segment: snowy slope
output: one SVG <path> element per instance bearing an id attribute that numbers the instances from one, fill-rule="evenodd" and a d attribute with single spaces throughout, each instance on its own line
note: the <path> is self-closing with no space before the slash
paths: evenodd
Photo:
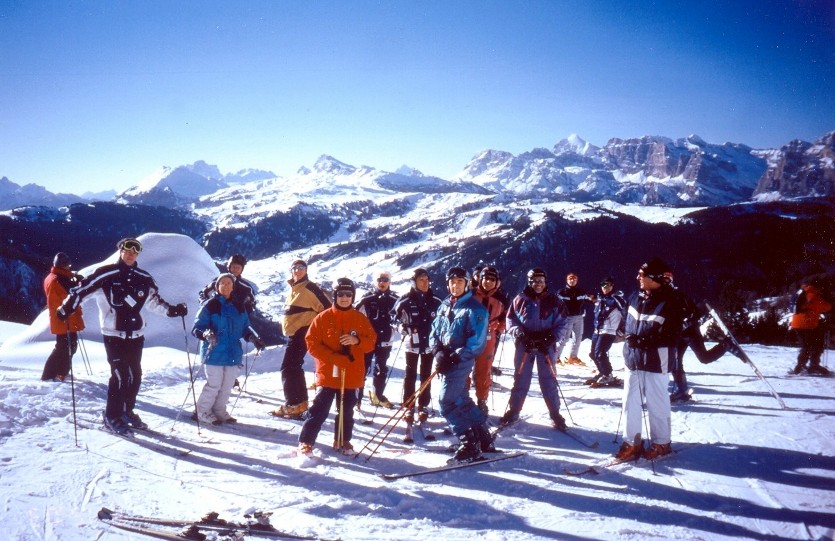
<path id="1" fill-rule="evenodd" d="M 25 327 L 4 323 L 0 327 L 0 445 L 0 477 L 4 538 L 20 541 L 142 540 L 146 537 L 113 529 L 95 518 L 101 506 L 137 514 L 195 519 L 212 510 L 237 521 L 249 510 L 271 511 L 274 526 L 293 533 L 348 540 L 380 539 L 509 540 L 560 539 L 831 539 L 835 530 L 835 460 L 833 456 L 835 397 L 831 379 L 785 376 L 796 352 L 789 348 L 751 346 L 747 351 L 791 409 L 783 411 L 751 369 L 729 355 L 710 365 L 701 365 L 689 354 L 685 361 L 696 397 L 693 403 L 674 407 L 672 425 L 675 454 L 657 463 L 614 467 L 597 475 L 570 477 L 564 469 L 579 469 L 615 452 L 621 389 L 590 389 L 581 383 L 592 372 L 585 368 L 557 368 L 572 432 L 599 448 L 589 449 L 548 427 L 548 415 L 535 384 L 523 409 L 523 423 L 505 431 L 497 442 L 501 449 L 527 452 L 526 456 L 491 465 L 389 482 L 378 475 L 441 464 L 447 456 L 430 450 L 449 441 L 403 445 L 399 426 L 369 461 L 367 452 L 356 459 L 334 456 L 329 449 L 334 427 L 330 419 L 319 435 L 316 460 L 294 457 L 300 423 L 273 418 L 267 413 L 282 402 L 279 367 L 284 347 L 269 348 L 260 356 L 247 355 L 246 392 L 232 398 L 240 428 L 198 430 L 190 421 L 189 364 L 197 361 L 180 347 L 147 347 L 143 358 L 144 380 L 137 407 L 142 417 L 161 434 L 148 448 L 87 427 L 74 432 L 72 399 L 79 419 L 96 419 L 104 405 L 108 372 L 102 345 L 84 332 L 89 372 L 80 354 L 75 358 L 76 385 L 39 382 L 40 371 L 53 343 L 38 341 L 6 347 Z M 493 413 L 503 412 L 512 380 L 512 344 L 502 345 L 498 365 L 503 369 L 489 401 Z M 371 426 L 356 426 L 353 444 L 360 449 L 380 428 L 390 412 L 380 410 Z M 396 359 L 386 395 L 394 399 L 402 386 L 403 352 Z M 613 348 L 613 365 L 622 370 L 620 348 Z M 436 416 L 429 423 L 439 434 L 444 423 Z M 580 357 L 587 358 L 588 342 L 583 343 Z"/>

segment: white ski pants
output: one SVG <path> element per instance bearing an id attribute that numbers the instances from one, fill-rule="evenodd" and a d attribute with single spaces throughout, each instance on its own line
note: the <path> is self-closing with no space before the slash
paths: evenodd
<path id="1" fill-rule="evenodd" d="M 226 409 L 235 379 L 240 375 L 241 365 L 226 366 L 210 365 L 203 365 L 206 377 L 206 382 L 197 401 L 197 413 L 205 418 L 206 414 L 210 414 L 222 421 L 229 416 Z"/>
<path id="2" fill-rule="evenodd" d="M 671 411 L 669 395 L 667 390 L 669 377 L 669 373 L 656 373 L 637 370 L 631 371 L 627 369 L 624 383 L 623 412 L 625 418 L 623 436 L 624 440 L 630 443 L 634 442 L 635 438 L 643 433 L 643 412 L 642 405 L 645 401 L 647 406 L 650 442 L 658 444 L 666 444 L 671 442 Z"/>

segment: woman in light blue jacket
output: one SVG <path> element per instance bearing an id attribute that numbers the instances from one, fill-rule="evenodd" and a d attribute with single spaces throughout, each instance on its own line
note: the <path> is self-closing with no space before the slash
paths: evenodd
<path id="1" fill-rule="evenodd" d="M 251 341 L 259 351 L 264 348 L 264 343 L 250 325 L 249 317 L 245 307 L 232 299 L 232 293 L 234 286 L 234 275 L 221 273 L 216 282 L 218 294 L 204 304 L 197 314 L 192 334 L 201 340 L 200 351 L 207 380 L 197 401 L 197 418 L 201 423 L 219 425 L 225 422 L 235 422 L 226 409 L 233 385 L 241 370 L 243 353 L 241 338 Z"/>

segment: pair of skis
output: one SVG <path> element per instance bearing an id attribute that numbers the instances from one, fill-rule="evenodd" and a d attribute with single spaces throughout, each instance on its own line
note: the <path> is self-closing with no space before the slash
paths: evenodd
<path id="1" fill-rule="evenodd" d="M 98 512 L 98 518 L 109 525 L 123 530 L 141 534 L 158 539 L 174 541 L 192 540 L 203 541 L 208 537 L 203 531 L 215 532 L 229 539 L 238 539 L 249 536 L 288 540 L 313 540 L 328 541 L 318 537 L 300 535 L 278 530 L 269 524 L 268 514 L 258 513 L 254 516 L 255 522 L 240 523 L 230 522 L 218 518 L 218 514 L 213 512 L 195 521 L 138 516 L 110 510 L 104 507 Z M 179 528 L 183 530 L 175 533 L 162 527 Z"/>

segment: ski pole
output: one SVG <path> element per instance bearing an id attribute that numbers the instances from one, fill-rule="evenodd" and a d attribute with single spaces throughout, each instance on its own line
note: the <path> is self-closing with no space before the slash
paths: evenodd
<path id="1" fill-rule="evenodd" d="M 71 387 L 72 409 L 73 415 L 74 435 L 76 448 L 78 447 L 77 428 L 77 424 L 76 401 L 75 394 L 74 377 L 72 361 L 73 354 L 72 345 L 72 336 L 70 332 L 69 321 L 65 319 L 65 323 L 67 328 L 67 342 L 69 358 L 69 372 Z"/>
<path id="2" fill-rule="evenodd" d="M 234 402 L 230 413 L 234 411 L 239 399 L 242 392 L 244 392 L 248 378 L 254 366 L 256 361 L 260 355 L 260 350 L 256 350 L 256 352 L 253 357 L 253 362 L 249 363 L 245 361 L 247 367 L 245 373 L 244 381 Z"/>
<path id="3" fill-rule="evenodd" d="M 196 394 L 194 388 L 195 380 L 193 367 L 192 365 L 188 342 L 188 334 L 186 330 L 185 320 L 185 316 L 181 315 L 182 324 L 184 332 L 185 349 L 188 363 L 190 380 L 190 391 L 193 398 L 195 413 L 197 412 L 197 407 Z M 179 411 L 172 426 L 171 431 L 173 431 L 185 406 L 185 399 L 183 405 Z M 198 435 L 201 435 L 200 424 L 199 418 L 195 414 Z M 186 394 L 186 401 L 188 397 L 188 393 Z"/>
<path id="4" fill-rule="evenodd" d="M 341 450 L 344 442 L 344 419 L 345 415 L 344 406 L 345 382 L 345 369 L 340 367 L 340 397 L 338 417 L 337 436 L 335 439 L 335 446 L 337 450 Z"/>
<path id="5" fill-rule="evenodd" d="M 387 386 L 395 365 L 398 357 L 402 348 L 403 342 L 405 337 L 401 336 L 400 344 L 390 366 L 387 367 L 387 372 L 385 381 L 384 388 Z M 371 417 L 370 421 L 373 422 L 376 416 L 379 407 L 379 400 L 375 407 Z M 369 401 L 371 398 L 371 392 L 369 389 Z M 375 354 L 375 364 L 376 362 L 376 352 Z"/>
<path id="6" fill-rule="evenodd" d="M 646 376 L 636 371 L 635 375 L 639 378 L 638 383 L 639 392 L 641 400 L 642 412 L 642 417 L 645 433 L 649 436 L 651 436 L 650 428 L 648 420 L 648 405 L 646 402 L 645 386 L 646 380 Z M 650 460 L 652 468 L 653 475 L 656 475 L 655 460 L 654 458 Z M 643 447 L 643 442 L 641 442 L 641 446 Z"/>
<path id="7" fill-rule="evenodd" d="M 86 349 L 86 345 L 83 340 L 80 332 L 77 333 L 78 341 L 78 349 L 81 353 L 82 359 L 88 376 L 92 376 L 93 374 L 91 366 L 88 355 Z"/>
<path id="8" fill-rule="evenodd" d="M 418 398 L 426 388 L 428 388 L 433 378 L 439 373 L 435 370 L 420 386 L 413 395 L 403 402 L 398 410 L 393 414 L 389 418 L 374 435 L 371 436 L 368 441 L 354 456 L 355 458 L 368 448 L 380 435 L 388 426 L 388 431 L 381 437 L 379 442 L 370 453 L 366 461 L 368 461 L 374 455 L 396 426 L 405 416 L 407 412 L 411 410 Z"/>
<path id="9" fill-rule="evenodd" d="M 551 361 L 547 354 L 543 354 L 546 362 L 548 366 L 555 381 L 559 395 L 562 399 L 567 414 L 572 423 L 576 426 L 578 425 L 574 420 L 571 414 L 567 401 L 559 383 L 557 376 L 555 364 Z"/>

